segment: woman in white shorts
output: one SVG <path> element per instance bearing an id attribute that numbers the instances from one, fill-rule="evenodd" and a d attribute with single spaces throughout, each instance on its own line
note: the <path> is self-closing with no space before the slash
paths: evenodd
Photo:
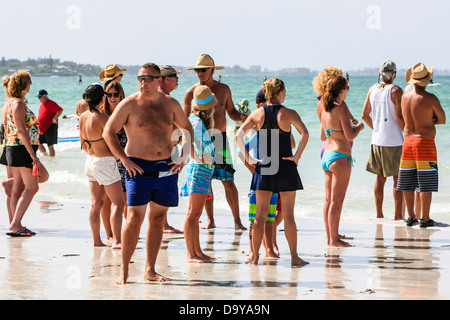
<path id="1" fill-rule="evenodd" d="M 84 95 L 89 107 L 89 112 L 85 112 L 80 116 L 79 123 L 81 148 L 86 151 L 88 155 L 86 160 L 85 169 L 85 173 L 89 181 L 91 194 L 91 209 L 89 218 L 94 242 L 94 246 L 105 246 L 100 237 L 100 227 L 101 223 L 100 215 L 105 191 L 112 203 L 111 212 L 111 223 L 113 235 L 112 249 L 120 249 L 122 220 L 122 214 L 124 207 L 124 201 L 122 195 L 121 177 L 118 169 L 116 160 L 102 136 L 104 127 L 109 117 L 109 116 L 99 111 L 105 95 L 103 87 L 99 84 L 91 84 L 85 91 Z"/>

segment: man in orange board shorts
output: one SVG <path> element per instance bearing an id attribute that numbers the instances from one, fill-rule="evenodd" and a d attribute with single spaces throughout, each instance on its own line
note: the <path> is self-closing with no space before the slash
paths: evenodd
<path id="1" fill-rule="evenodd" d="M 433 68 L 427 68 L 423 63 L 419 63 L 407 71 L 406 80 L 409 84 L 414 84 L 414 88 L 408 91 L 403 95 L 401 104 L 403 117 L 405 122 L 404 132 L 405 136 L 401 158 L 397 190 L 403 191 L 408 213 L 407 226 L 411 226 L 418 223 L 414 210 L 414 192 L 418 191 L 420 195 L 422 217 L 420 220 L 420 227 L 426 227 L 433 226 L 434 222 L 430 217 L 430 209 L 432 197 L 432 192 L 438 192 L 438 170 L 437 153 L 435 143 L 436 130 L 435 125 L 446 123 L 446 116 L 438 98 L 425 90 L 433 74 Z"/>

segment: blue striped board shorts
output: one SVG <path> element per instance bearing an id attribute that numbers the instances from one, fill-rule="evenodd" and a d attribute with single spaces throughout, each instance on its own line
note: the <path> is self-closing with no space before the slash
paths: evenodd
<path id="1" fill-rule="evenodd" d="M 273 192 L 271 197 L 269 205 L 269 210 L 268 215 L 266 219 L 267 222 L 274 222 L 275 220 L 276 213 L 279 196 L 279 193 L 278 193 Z M 249 195 L 249 221 L 254 221 L 256 216 L 256 195 L 254 190 L 250 190 Z"/>

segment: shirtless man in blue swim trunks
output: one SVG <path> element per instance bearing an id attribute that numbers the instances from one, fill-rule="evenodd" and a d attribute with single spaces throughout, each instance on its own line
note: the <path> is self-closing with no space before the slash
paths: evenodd
<path id="1" fill-rule="evenodd" d="M 187 90 L 184 97 L 184 111 L 189 117 L 191 113 L 191 103 L 193 99 L 193 93 L 196 87 L 200 85 L 205 85 L 209 87 L 219 101 L 215 107 L 214 122 L 214 143 L 216 154 L 215 162 L 232 166 L 232 159 L 226 135 L 227 124 L 226 113 L 232 120 L 239 121 L 245 121 L 248 116 L 239 112 L 235 109 L 230 88 L 225 84 L 221 83 L 213 78 L 215 70 L 219 70 L 225 68 L 222 66 L 216 66 L 213 59 L 207 54 L 203 54 L 197 58 L 195 67 L 189 68 L 186 70 L 194 70 L 197 74 L 199 82 Z M 212 178 L 221 181 L 224 187 L 227 201 L 233 214 L 236 230 L 247 230 L 241 222 L 240 216 L 238 191 L 234 182 L 234 175 L 229 173 L 223 169 L 216 166 Z M 215 228 L 213 213 L 213 198 L 206 201 L 205 210 L 208 217 L 208 221 L 206 229 Z"/>
<path id="2" fill-rule="evenodd" d="M 147 258 L 144 276 L 144 280 L 155 281 L 169 281 L 171 280 L 155 272 L 155 264 L 161 243 L 166 215 L 169 207 L 174 207 L 178 205 L 178 174 L 186 163 L 189 152 L 193 130 L 188 118 L 183 111 L 180 105 L 174 98 L 158 91 L 158 80 L 161 76 L 159 67 L 152 63 L 147 63 L 141 67 L 138 73 L 139 91 L 123 100 L 116 108 L 105 127 L 103 136 L 112 151 L 120 160 L 128 171 L 127 178 L 127 200 L 128 210 L 127 217 L 122 234 L 122 262 L 120 275 L 117 284 L 126 284 L 129 271 L 129 264 L 139 238 L 140 229 L 145 217 L 147 205 L 149 204 L 149 225 L 147 235 Z M 171 159 L 173 144 L 171 140 L 174 124 L 183 131 L 182 154 L 176 161 Z M 128 141 L 124 151 L 121 147 L 115 133 L 123 127 L 127 133 Z"/>

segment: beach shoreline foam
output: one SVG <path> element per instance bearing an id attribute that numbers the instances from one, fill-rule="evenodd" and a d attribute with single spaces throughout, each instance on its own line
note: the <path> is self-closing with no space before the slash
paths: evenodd
<path id="1" fill-rule="evenodd" d="M 184 236 L 177 234 L 165 234 L 157 263 L 157 271 L 170 278 L 171 282 L 152 283 L 143 280 L 143 272 L 145 265 L 145 235 L 147 226 L 146 221 L 141 230 L 141 237 L 131 263 L 129 283 L 125 286 L 115 285 L 121 262 L 121 252 L 107 247 L 94 249 L 88 220 L 89 204 L 71 203 L 67 202 L 63 204 L 37 194 L 24 218 L 24 225 L 37 232 L 36 236 L 28 238 L 14 238 L 7 236 L 7 221 L 6 210 L 0 221 L 0 300 L 189 300 L 324 300 L 345 299 L 360 300 L 425 299 L 442 300 L 450 298 L 450 278 L 449 274 L 450 244 L 448 228 L 432 228 L 406 227 L 403 222 L 386 220 L 360 223 L 341 222 L 341 232 L 347 236 L 354 247 L 346 248 L 326 248 L 325 243 L 325 233 L 322 220 L 297 217 L 299 256 L 311 264 L 300 268 L 291 268 L 289 252 L 281 224 L 278 230 L 277 237 L 282 259 L 265 259 L 261 248 L 260 266 L 250 266 L 245 263 L 248 251 L 248 231 L 235 233 L 231 213 L 216 212 L 216 228 L 210 231 L 200 231 L 200 240 L 204 251 L 218 259 L 214 263 L 196 264 L 187 264 Z M 169 223 L 181 229 L 186 215 L 179 207 L 169 211 Z M 4 203 L 5 197 L 1 194 L 0 202 Z M 205 213 L 200 220 L 206 223 Z"/>

